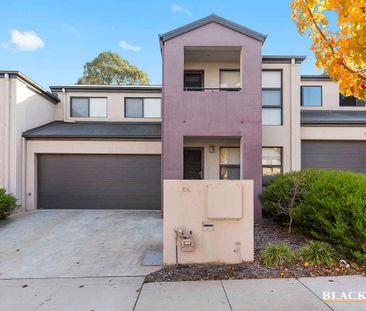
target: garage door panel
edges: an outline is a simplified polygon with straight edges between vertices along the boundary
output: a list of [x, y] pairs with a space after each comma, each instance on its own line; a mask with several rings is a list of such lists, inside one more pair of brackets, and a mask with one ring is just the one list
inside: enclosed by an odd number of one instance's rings
[[71, 209], [76, 208], [91, 209], [160, 209], [161, 184], [160, 179], [160, 156], [150, 155], [54, 155], [38, 155], [38, 208]]
[[366, 157], [364, 156], [366, 153], [366, 142], [358, 141], [302, 141], [302, 168], [331, 168], [366, 173]]
[[124, 209], [139, 210], [144, 209], [149, 210], [160, 209], [160, 204], [157, 203], [158, 199], [155, 195], [151, 196], [144, 196], [143, 198], [135, 196], [119, 196], [110, 198], [109, 197], [107, 201], [104, 196], [102, 197], [79, 196], [69, 196], [65, 199], [64, 196], [44, 196], [42, 199], [42, 203], [43, 209]]
[[139, 182], [92, 182], [82, 182], [75, 184], [77, 183], [62, 184], [57, 187], [50, 185], [43, 187], [39, 192], [40, 195], [56, 195], [60, 193], [64, 195], [85, 195], [94, 196], [101, 192], [103, 196], [111, 196], [116, 194], [116, 188], [124, 188], [120, 191], [124, 194], [122, 195], [127, 195], [131, 194], [136, 195], [145, 195], [150, 194], [154, 194], [160, 191], [160, 183], [152, 182], [147, 182], [143, 183]]
[[[51, 181], [57, 178], [57, 180], [61, 182], [65, 181], [72, 182], [70, 176], [78, 176], [77, 182], [82, 181], [89, 181], [92, 179], [96, 181], [124, 181], [128, 178], [128, 181], [156, 181], [157, 176], [160, 176], [160, 168], [146, 169], [148, 168], [138, 169], [129, 169], [113, 168], [113, 174], [107, 175], [105, 173], [106, 168], [90, 169], [86, 169], [78, 168], [73, 170], [67, 169], [63, 169], [61, 166], [60, 170], [62, 170], [55, 176], [52, 175], [44, 176], [44, 181]], [[50, 167], [49, 170], [56, 170], [58, 169]]]
[[[72, 161], [73, 165], [71, 166], [74, 168], [80, 167], [87, 168], [111, 168], [120, 167], [131, 168], [156, 167], [156, 159], [159, 156], [139, 155], [73, 155], [60, 154], [62, 155], [52, 154], [42, 158], [43, 163], [42, 163], [44, 167], [63, 168], [69, 168], [65, 165], [68, 161]], [[123, 157], [123, 161], [121, 161], [120, 157]], [[139, 159], [143, 159], [143, 161], [139, 161]], [[106, 160], [102, 160], [103, 157]]]

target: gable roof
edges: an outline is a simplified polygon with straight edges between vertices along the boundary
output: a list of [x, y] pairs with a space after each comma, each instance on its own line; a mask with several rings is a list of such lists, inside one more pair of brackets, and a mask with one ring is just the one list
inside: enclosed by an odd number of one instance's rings
[[267, 36], [238, 24], [223, 18], [217, 15], [213, 14], [208, 16], [181, 27], [160, 35], [159, 36], [161, 43], [191, 31], [198, 28], [206, 25], [213, 22], [221, 25], [238, 32], [257, 40], [263, 43]]

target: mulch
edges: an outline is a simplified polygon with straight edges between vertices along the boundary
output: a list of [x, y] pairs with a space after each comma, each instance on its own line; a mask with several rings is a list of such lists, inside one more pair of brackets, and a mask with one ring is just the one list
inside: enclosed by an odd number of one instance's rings
[[272, 221], [268, 219], [263, 219], [255, 223], [254, 227], [255, 245], [255, 258], [253, 262], [246, 262], [238, 264], [201, 264], [179, 265], [166, 266], [161, 269], [146, 276], [145, 282], [189, 281], [208, 280], [250, 279], [277, 278], [293, 278], [321, 276], [356, 275], [366, 275], [366, 265], [358, 265], [353, 262], [347, 262], [350, 267], [346, 267], [342, 264], [338, 262], [331, 266], [306, 266], [302, 263], [297, 263], [287, 267], [277, 268], [270, 268], [262, 265], [259, 259], [260, 253], [267, 245], [286, 242], [295, 250], [299, 249], [309, 238], [296, 232], [288, 233], [288, 228]]

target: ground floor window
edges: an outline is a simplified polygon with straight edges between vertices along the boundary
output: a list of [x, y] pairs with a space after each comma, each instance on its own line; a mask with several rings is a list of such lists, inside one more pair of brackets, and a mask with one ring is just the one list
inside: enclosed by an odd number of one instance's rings
[[282, 148], [280, 147], [263, 147], [262, 150], [262, 167], [263, 183], [267, 183], [269, 179], [275, 175], [277, 175], [282, 173]]
[[220, 179], [227, 180], [239, 180], [240, 178], [240, 147], [221, 147], [220, 150]]

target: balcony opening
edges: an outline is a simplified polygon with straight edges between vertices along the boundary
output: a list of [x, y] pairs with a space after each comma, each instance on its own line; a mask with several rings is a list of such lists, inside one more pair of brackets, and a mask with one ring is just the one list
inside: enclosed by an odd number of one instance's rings
[[242, 86], [241, 77], [241, 47], [185, 47], [184, 52], [184, 85], [183, 87], [184, 91], [240, 91]]

